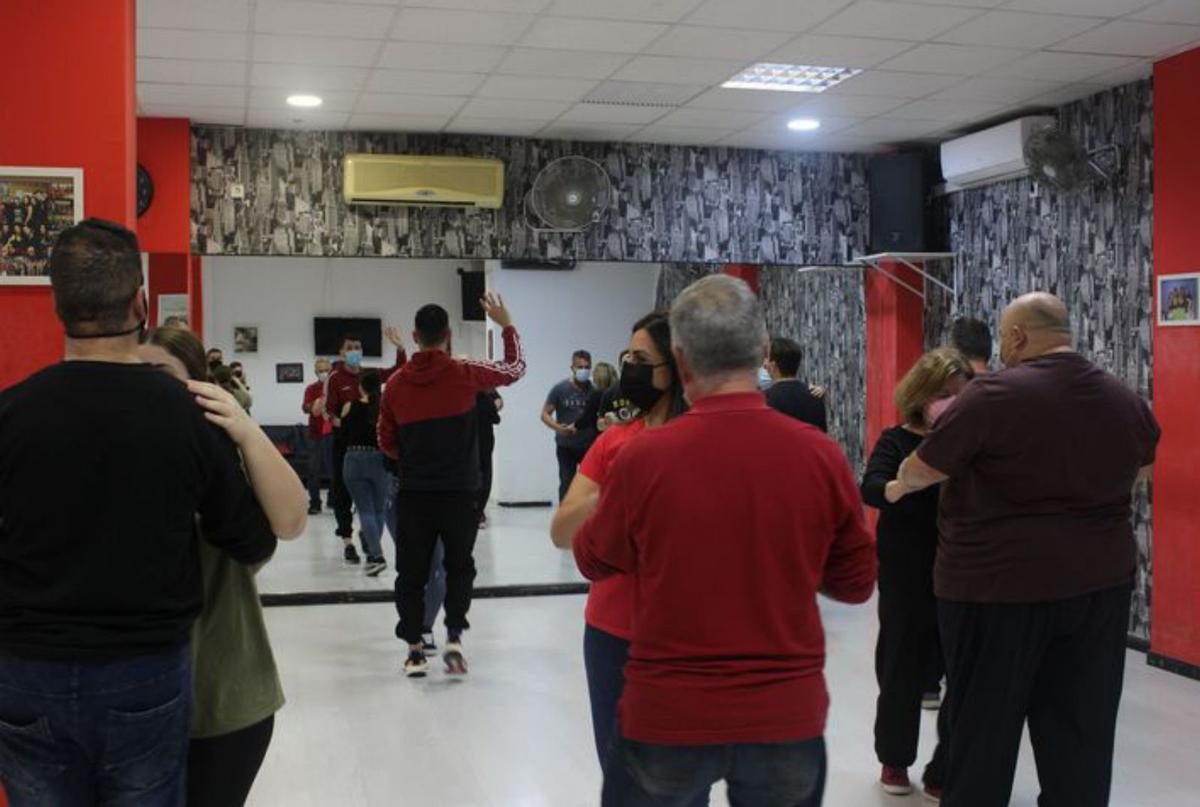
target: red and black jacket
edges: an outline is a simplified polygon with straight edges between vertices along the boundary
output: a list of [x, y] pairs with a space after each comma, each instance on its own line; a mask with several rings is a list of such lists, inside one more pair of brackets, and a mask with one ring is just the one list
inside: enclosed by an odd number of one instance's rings
[[524, 375], [526, 367], [520, 340], [515, 327], [503, 329], [504, 357], [503, 362], [460, 361], [439, 350], [417, 352], [388, 382], [381, 402], [378, 432], [380, 449], [388, 456], [398, 460], [401, 491], [474, 491], [480, 488], [480, 476], [476, 396], [481, 391], [515, 383]]

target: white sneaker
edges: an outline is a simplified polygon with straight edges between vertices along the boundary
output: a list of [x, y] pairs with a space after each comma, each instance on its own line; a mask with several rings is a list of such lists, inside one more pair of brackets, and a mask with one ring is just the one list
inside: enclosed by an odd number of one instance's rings
[[459, 642], [447, 642], [443, 655], [447, 673], [458, 676], [467, 674], [468, 670], [461, 643]]
[[411, 678], [421, 678], [426, 676], [428, 669], [428, 663], [424, 654], [420, 651], [411, 651], [405, 663], [403, 668], [405, 676]]

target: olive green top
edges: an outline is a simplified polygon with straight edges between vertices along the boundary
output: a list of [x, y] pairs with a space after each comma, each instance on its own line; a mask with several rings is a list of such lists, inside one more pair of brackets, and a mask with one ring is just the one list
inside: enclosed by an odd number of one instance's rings
[[284, 703], [283, 691], [271, 648], [252, 568], [238, 562], [205, 541], [200, 541], [200, 550], [205, 594], [203, 610], [193, 629], [194, 695], [192, 738], [203, 738], [219, 736], [252, 726], [273, 715]]

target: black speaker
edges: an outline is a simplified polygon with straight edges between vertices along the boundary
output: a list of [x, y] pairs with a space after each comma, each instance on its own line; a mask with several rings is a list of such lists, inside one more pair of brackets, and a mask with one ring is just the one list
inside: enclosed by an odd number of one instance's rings
[[461, 281], [462, 299], [462, 309], [463, 321], [467, 322], [476, 321], [486, 321], [486, 316], [480, 301], [486, 291], [486, 277], [484, 272], [477, 272], [464, 271], [460, 269], [459, 273]]
[[931, 220], [927, 210], [930, 186], [927, 155], [919, 150], [897, 154], [872, 157], [868, 166], [869, 205], [870, 211], [870, 252], [922, 252], [931, 250], [929, 227]]

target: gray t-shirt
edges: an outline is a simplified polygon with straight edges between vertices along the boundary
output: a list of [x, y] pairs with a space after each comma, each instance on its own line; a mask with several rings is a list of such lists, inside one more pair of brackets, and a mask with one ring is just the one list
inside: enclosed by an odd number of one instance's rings
[[562, 425], [578, 424], [578, 431], [571, 436], [556, 434], [556, 444], [562, 447], [578, 449], [586, 448], [594, 437], [594, 423], [590, 429], [584, 423], [577, 423], [587, 407], [593, 389], [590, 384], [579, 387], [569, 379], [560, 382], [551, 389], [546, 402], [548, 406], [553, 406], [555, 420]]

